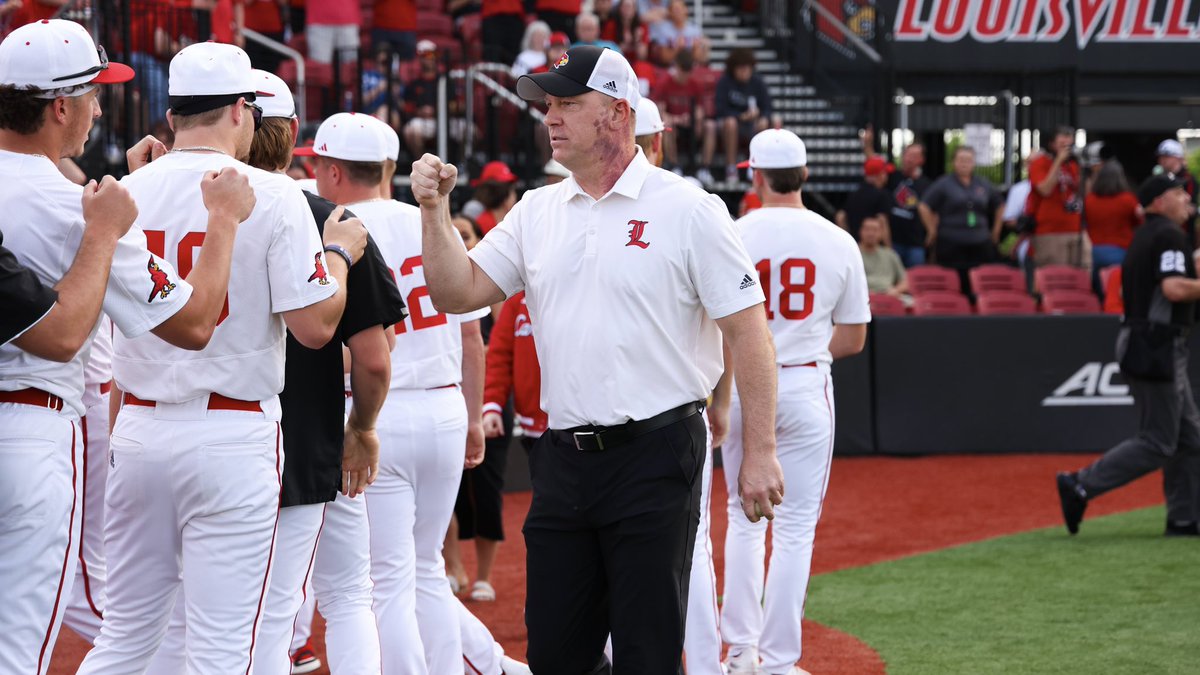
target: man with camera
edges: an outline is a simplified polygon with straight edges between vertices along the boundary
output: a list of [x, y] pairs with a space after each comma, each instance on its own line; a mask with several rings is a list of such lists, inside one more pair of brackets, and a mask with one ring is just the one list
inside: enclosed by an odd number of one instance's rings
[[1033, 187], [1027, 211], [1035, 221], [1033, 244], [1035, 265], [1039, 267], [1054, 264], [1070, 265], [1090, 272], [1092, 264], [1091, 243], [1084, 229], [1081, 215], [1083, 202], [1080, 161], [1074, 155], [1074, 128], [1060, 125], [1050, 135], [1043, 131], [1043, 149], [1028, 161], [1029, 179]]

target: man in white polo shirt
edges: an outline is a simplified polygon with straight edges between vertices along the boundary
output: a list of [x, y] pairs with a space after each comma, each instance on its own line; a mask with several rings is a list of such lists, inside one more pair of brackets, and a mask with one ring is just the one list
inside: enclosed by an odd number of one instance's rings
[[603, 673], [611, 668], [602, 654], [606, 635], [612, 631], [615, 672], [679, 673], [691, 562], [699, 514], [700, 480], [708, 440], [701, 410], [722, 369], [721, 333], [727, 337], [745, 397], [746, 457], [739, 481], [747, 518], [770, 518], [783, 497], [783, 482], [774, 447], [775, 372], [773, 352], [754, 269], [720, 200], [649, 164], [634, 142], [638, 78], [619, 52], [581, 45], [566, 52], [547, 73], [519, 78], [518, 94], [548, 103], [547, 125], [554, 157], [574, 174], [562, 183], [529, 192], [467, 257], [450, 222], [448, 201], [457, 173], [431, 154], [413, 164], [413, 192], [421, 206], [426, 277], [433, 300], [446, 311], [462, 312], [489, 305], [525, 288], [543, 370], [542, 401], [551, 425], [530, 454], [534, 497], [524, 529], [527, 548], [527, 620], [530, 668], [539, 673]]
[[[772, 556], [764, 593], [765, 523], [751, 523], [735, 516], [740, 507], [734, 495], [739, 466], [745, 466], [741, 411], [749, 405], [740, 378], [732, 397], [715, 394], [711, 416], [728, 420], [729, 436], [723, 448], [724, 470], [731, 491], [729, 528], [726, 536], [724, 602], [721, 627], [729, 647], [730, 674], [807, 675], [797, 664], [801, 655], [801, 624], [815, 533], [829, 476], [833, 448], [834, 418], [831, 361], [858, 353], [864, 346], [870, 315], [864, 266], [857, 244], [848, 233], [804, 207], [800, 188], [807, 176], [805, 145], [794, 133], [784, 130], [765, 130], [751, 139], [749, 167], [754, 169], [753, 185], [764, 206], [737, 221], [741, 234], [767, 296], [766, 311], [777, 351], [779, 399], [776, 420], [779, 458], [791, 497], [777, 509], [772, 526]], [[727, 393], [728, 378], [723, 379], [720, 393]]]

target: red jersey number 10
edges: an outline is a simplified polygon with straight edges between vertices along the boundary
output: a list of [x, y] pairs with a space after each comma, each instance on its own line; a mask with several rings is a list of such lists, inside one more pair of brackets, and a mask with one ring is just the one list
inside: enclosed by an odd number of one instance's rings
[[780, 266], [780, 289], [777, 300], [773, 295], [772, 280], [772, 264], [770, 259], [762, 259], [755, 265], [766, 300], [765, 308], [768, 321], [775, 318], [773, 303], [777, 303], [779, 315], [786, 320], [803, 320], [812, 314], [814, 304], [815, 264], [809, 259], [788, 258]]
[[[194, 266], [196, 251], [202, 246], [205, 239], [205, 232], [188, 232], [180, 241], [177, 247], [175, 260], [173, 262], [181, 279], [186, 279]], [[169, 260], [165, 253], [165, 231], [144, 230], [147, 241], [147, 247], [150, 252], [161, 258]], [[216, 326], [220, 326], [229, 316], [229, 301], [227, 292]]]

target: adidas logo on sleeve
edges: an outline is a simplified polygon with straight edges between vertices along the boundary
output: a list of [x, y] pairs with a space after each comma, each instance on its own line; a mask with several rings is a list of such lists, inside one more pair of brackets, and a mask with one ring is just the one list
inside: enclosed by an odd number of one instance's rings
[[744, 290], [758, 284], [749, 274], [745, 274], [743, 278], [739, 287], [740, 290]]

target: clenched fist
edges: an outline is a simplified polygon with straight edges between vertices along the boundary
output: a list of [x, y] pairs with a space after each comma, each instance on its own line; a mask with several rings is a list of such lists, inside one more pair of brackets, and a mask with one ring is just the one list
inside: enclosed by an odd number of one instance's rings
[[85, 222], [89, 228], [96, 228], [106, 236], [118, 239], [128, 232], [138, 215], [138, 209], [129, 191], [111, 176], [104, 176], [98, 185], [95, 180], [90, 181], [84, 186], [82, 198], [82, 209]]
[[434, 207], [441, 204], [441, 200], [451, 192], [455, 185], [457, 177], [457, 169], [453, 165], [445, 163], [435, 155], [427, 153], [413, 163], [411, 177], [411, 188], [416, 201], [423, 207]]
[[252, 212], [256, 203], [256, 197], [246, 175], [240, 173], [231, 167], [225, 167], [220, 172], [212, 171], [206, 172], [201, 182], [202, 195], [205, 206], [211, 214], [227, 217], [237, 224], [246, 220]]

